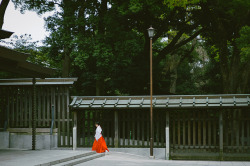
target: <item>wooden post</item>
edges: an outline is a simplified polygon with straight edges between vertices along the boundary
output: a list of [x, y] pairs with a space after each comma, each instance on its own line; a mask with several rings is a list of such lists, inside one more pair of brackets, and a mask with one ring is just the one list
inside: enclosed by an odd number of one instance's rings
[[115, 148], [118, 148], [119, 144], [118, 131], [119, 133], [118, 128], [119, 130], [118, 123], [119, 125], [118, 120], [118, 112], [116, 109], [114, 112], [114, 119], [115, 129], [115, 133], [114, 144]]
[[7, 95], [7, 103], [6, 116], [6, 122], [4, 127], [5, 131], [8, 127], [9, 129], [9, 116], [10, 112], [9, 114], [10, 110], [10, 95], [8, 90]]
[[166, 126], [165, 130], [166, 134], [166, 149], [165, 156], [166, 160], [169, 160], [170, 156], [170, 144], [169, 129], [169, 111], [166, 111]]
[[77, 146], [77, 113], [75, 110], [73, 113], [74, 122], [73, 131], [73, 150], [76, 150]]
[[32, 150], [35, 150], [36, 148], [36, 78], [33, 78], [32, 82], [33, 84], [33, 93], [32, 98], [33, 96], [32, 109]]
[[220, 156], [220, 160], [223, 160], [223, 117], [222, 110], [220, 110], [219, 119], [219, 142]]

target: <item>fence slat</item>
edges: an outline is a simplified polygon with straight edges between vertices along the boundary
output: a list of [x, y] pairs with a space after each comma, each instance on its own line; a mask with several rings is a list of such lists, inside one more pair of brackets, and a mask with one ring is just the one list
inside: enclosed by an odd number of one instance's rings
[[137, 114], [137, 146], [140, 146], [140, 137], [141, 139], [140, 134], [140, 120], [141, 114], [140, 116], [140, 111], [138, 111]]
[[16, 101], [16, 125], [15, 126], [19, 127], [20, 126], [19, 122], [20, 124], [19, 118], [20, 114], [19, 101], [20, 103], [19, 97], [19, 93], [20, 93], [18, 88], [17, 87]]
[[[67, 145], [70, 146], [70, 134], [71, 136], [70, 132], [71, 134], [70, 129], [70, 121], [69, 106], [68, 108], [69, 104], [69, 99], [70, 95], [69, 97], [69, 91], [68, 87], [65, 87], [66, 97], [66, 109], [67, 119], [66, 117], [67, 123]], [[53, 96], [52, 96], [53, 98], [55, 97]]]
[[183, 141], [182, 145], [185, 146], [186, 144], [186, 113], [184, 112], [182, 112], [183, 116], [182, 115], [183, 127], [183, 140], [182, 138]]
[[244, 137], [245, 139], [244, 134], [244, 120], [242, 117], [240, 121], [241, 121], [241, 147], [242, 145], [241, 149], [242, 147], [242, 153], [244, 150]]
[[147, 131], [147, 147], [151, 146], [150, 145], [150, 121], [149, 114], [146, 113], [146, 117]]
[[107, 145], [110, 145], [110, 120], [109, 120], [105, 118], [107, 121], [106, 123], [107, 127], [106, 132], [107, 130], [106, 134], [107, 132], [106, 138], [107, 136]]
[[65, 99], [64, 88], [63, 86], [61, 90], [62, 96], [62, 104], [61, 102], [62, 108], [62, 130], [63, 142], [63, 146], [67, 145], [66, 144], [66, 140], [65, 135], [66, 137], [65, 130], [66, 125], [65, 122], [65, 113], [66, 115], [65, 110]]
[[[156, 126], [156, 134], [155, 132], [156, 136], [156, 140], [153, 140], [157, 142], [156, 143], [157, 147], [159, 147], [159, 133], [160, 135], [159, 130], [160, 126], [159, 125], [160, 119], [159, 118], [159, 114], [156, 114], [155, 118], [156, 116], [156, 124], [155, 122]], [[142, 125], [142, 127], [143, 127], [143, 126]]]
[[21, 87], [20, 90], [20, 101], [19, 105], [20, 117], [20, 127], [23, 127], [23, 119], [24, 115], [23, 110], [23, 96], [24, 98], [23, 93], [23, 87]]
[[235, 124], [234, 119], [234, 115], [231, 111], [230, 117], [232, 118], [230, 118], [231, 132], [231, 146], [234, 146], [234, 142], [235, 140], [234, 141], [235, 137], [235, 129], [234, 131], [235, 127], [234, 122]]
[[89, 110], [88, 115], [88, 145], [91, 146], [91, 131], [90, 133], [91, 129], [91, 113]]
[[130, 129], [131, 131], [130, 126], [131, 121], [130, 120], [130, 115], [128, 110], [126, 118], [127, 120], [127, 135], [128, 145], [126, 146], [130, 147]]
[[211, 133], [211, 120], [209, 115], [208, 126], [208, 144], [210, 148], [211, 144], [211, 136], [212, 138]]
[[132, 124], [132, 129], [133, 133], [132, 131], [133, 137], [133, 141], [132, 145], [135, 146], [135, 123], [136, 119], [134, 115], [134, 112], [131, 112]]
[[215, 118], [214, 117], [213, 126], [213, 142], [215, 147], [217, 144], [216, 137], [217, 133], [216, 126], [217, 122]]
[[201, 146], [201, 114], [199, 110], [198, 115], [198, 146]]
[[[12, 88], [13, 93], [11, 99], [12, 97], [11, 110], [12, 110], [11, 113], [11, 127], [14, 127], [15, 125], [15, 110], [14, 106], [15, 100], [15, 94], [16, 92], [14, 88]], [[31, 124], [30, 120], [29, 121]]]
[[181, 130], [180, 117], [180, 112], [176, 113], [178, 114], [178, 119], [177, 117], [178, 121], [178, 136], [177, 134], [178, 140], [178, 146], [180, 149], [181, 139], [180, 141], [181, 137]]
[[165, 116], [166, 118], [165, 112], [162, 111], [161, 114], [160, 118], [161, 118], [160, 122], [161, 122], [160, 126], [162, 126], [161, 129], [162, 127], [161, 132], [161, 147], [164, 148], [165, 148], [164, 142], [166, 142], [164, 138], [166, 138], [165, 133], [166, 135], [165, 130], [165, 128], [163, 126], [167, 127], [166, 126], [166, 120]]
[[193, 146], [196, 146], [196, 122], [195, 115], [195, 111], [193, 111]]
[[121, 126], [123, 126], [122, 131], [123, 135], [122, 133], [123, 137], [123, 147], [125, 147], [125, 139], [126, 139], [125, 135], [125, 131], [126, 117], [126, 113], [124, 110], [123, 115], [123, 119], [124, 117], [123, 121], [123, 125]]
[[206, 134], [206, 119], [207, 115], [205, 111], [203, 113], [203, 146], [206, 146], [206, 137], [207, 139]]
[[57, 119], [58, 133], [58, 146], [62, 146], [61, 139], [61, 88], [59, 85], [57, 92], [57, 111], [58, 111], [57, 115]]
[[[173, 117], [173, 146], [174, 148], [176, 143], [175, 138], [175, 128], [176, 130], [175, 121], [175, 117]], [[175, 116], [177, 115], [175, 114], [174, 114]]]
[[86, 118], [86, 113], [84, 109], [83, 114], [83, 124], [82, 122], [83, 126], [83, 135], [82, 133], [83, 139], [83, 145], [85, 148], [86, 144], [86, 139], [85, 141], [86, 134], [85, 136], [86, 128], [86, 121], [85, 116]]
[[[250, 120], [248, 120], [247, 123], [247, 145], [250, 146]], [[248, 115], [248, 117], [249, 117], [249, 116]]]
[[224, 142], [224, 146], [229, 146], [228, 141], [229, 141], [228, 130], [229, 130], [228, 123], [228, 116], [229, 112], [227, 111], [224, 112], [223, 126], [224, 132], [223, 130], [224, 136], [223, 134]]
[[[50, 113], [51, 109], [49, 108], [51, 108], [50, 104], [51, 98], [50, 100], [51, 96], [50, 93], [51, 93], [49, 88], [47, 88], [47, 96], [46, 94], [47, 98], [47, 118], [46, 116], [47, 120], [47, 126], [50, 126]], [[63, 106], [63, 110], [64, 112], [64, 108]]]
[[[240, 143], [239, 145], [240, 140], [239, 136], [240, 138], [239, 134], [240, 128], [239, 118], [240, 116], [239, 112], [236, 112], [236, 121], [235, 119], [236, 123], [236, 127], [237, 125], [236, 130], [236, 146], [239, 147]], [[239, 152], [239, 148], [237, 148], [237, 152]]]
[[191, 117], [191, 115], [189, 112], [188, 117], [189, 117], [188, 120], [188, 146], [192, 145], [191, 144], [191, 119], [190, 121]]
[[29, 128], [32, 128], [32, 107], [33, 103], [32, 96], [32, 88], [30, 88], [29, 91]]
[[43, 90], [43, 89], [40, 88], [42, 87], [37, 87], [37, 94], [38, 102], [37, 100], [38, 104], [37, 107], [38, 105], [37, 111], [38, 109], [37, 114], [38, 119], [37, 117], [37, 123], [38, 127], [41, 127], [41, 94]]

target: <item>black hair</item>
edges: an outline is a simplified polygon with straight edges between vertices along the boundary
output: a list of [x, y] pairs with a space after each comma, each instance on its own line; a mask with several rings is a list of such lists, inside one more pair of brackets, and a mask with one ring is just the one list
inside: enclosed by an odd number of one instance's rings
[[100, 123], [99, 122], [95, 122], [95, 125], [96, 123], [99, 127]]

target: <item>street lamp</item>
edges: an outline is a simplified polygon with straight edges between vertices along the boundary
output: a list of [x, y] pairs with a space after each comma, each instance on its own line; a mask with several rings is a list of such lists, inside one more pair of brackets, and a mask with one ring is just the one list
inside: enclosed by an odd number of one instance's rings
[[153, 110], [152, 103], [153, 87], [153, 82], [152, 67], [152, 39], [154, 35], [154, 28], [152, 28], [152, 26], [148, 29], [148, 33], [150, 40], [150, 130], [151, 134], [150, 143], [150, 157], [153, 157]]

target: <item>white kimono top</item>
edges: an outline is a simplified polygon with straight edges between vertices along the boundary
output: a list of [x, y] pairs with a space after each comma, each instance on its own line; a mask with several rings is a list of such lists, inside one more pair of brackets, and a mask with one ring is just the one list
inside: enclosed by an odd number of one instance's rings
[[97, 140], [98, 142], [98, 140], [102, 135], [101, 134], [102, 130], [100, 126], [99, 125], [96, 129], [95, 138]]

